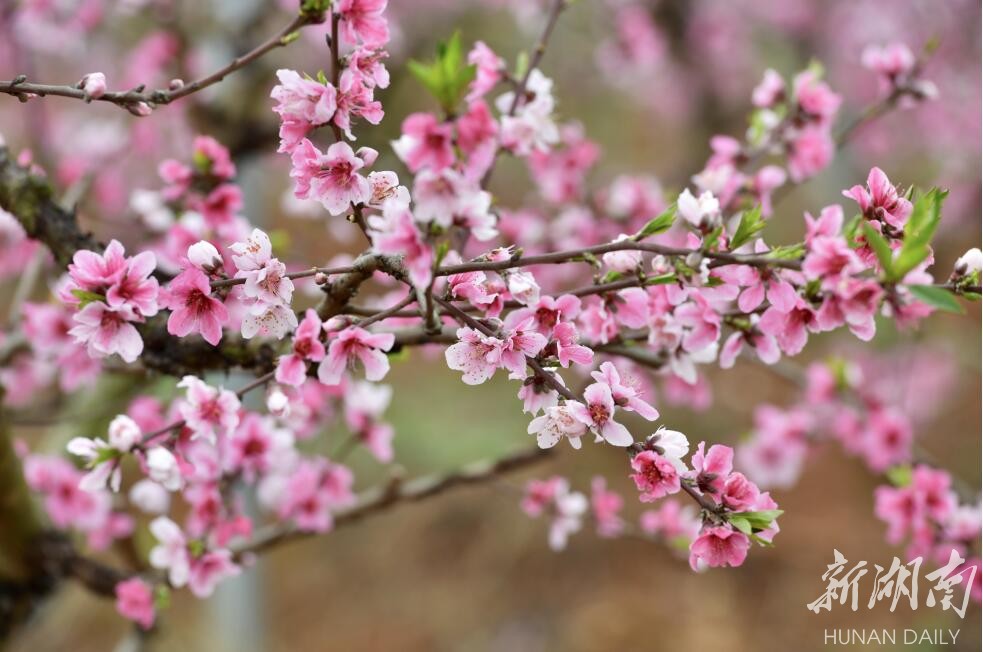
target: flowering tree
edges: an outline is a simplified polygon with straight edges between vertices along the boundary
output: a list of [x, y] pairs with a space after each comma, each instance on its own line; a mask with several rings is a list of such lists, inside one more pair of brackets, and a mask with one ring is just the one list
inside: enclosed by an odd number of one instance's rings
[[[335, 265], [305, 260], [241, 215], [244, 201], [233, 155], [216, 137], [199, 134], [184, 158], [160, 161], [158, 189], [131, 194], [147, 233], [107, 229], [106, 242], [79, 228], [75, 205], [92, 178], [60, 184], [29, 151], [0, 146], [0, 202], [4, 266], [19, 278], [10, 328], [0, 335], [1, 381], [11, 408], [30, 403], [38, 388], [54, 382], [63, 394], [79, 393], [101, 375], [137, 371], [150, 381], [102, 433], [74, 433], [63, 454], [46, 454], [2, 440], [2, 553], [32, 597], [54, 581], [71, 577], [98, 595], [115, 597], [118, 613], [149, 629], [176, 588], [206, 599], [223, 580], [243, 572], [259, 554], [293, 539], [322, 534], [370, 515], [535, 464], [560, 445], [594, 444], [622, 457], [642, 503], [653, 503], [634, 526], [621, 516], [625, 501], [598, 475], [587, 495], [560, 476], [530, 482], [520, 505], [529, 516], [549, 519], [549, 545], [559, 551], [587, 520], [606, 538], [630, 534], [685, 547], [692, 569], [741, 565], [754, 548], [773, 546], [782, 510], [767, 489], [791, 486], [818, 439], [835, 438], [886, 480], [876, 493], [877, 513], [893, 543], [909, 542], [909, 556], [961, 554], [962, 564], [978, 566], [979, 511], [959, 497], [948, 473], [922, 459], [912, 441], [912, 424], [869, 393], [855, 366], [843, 360], [812, 364], [804, 374], [784, 361], [801, 353], [814, 333], [845, 329], [866, 343], [880, 324], [912, 329], [937, 311], [961, 311], [960, 299], [979, 300], [983, 253], [973, 247], [948, 271], [934, 268], [932, 242], [944, 213], [945, 189], [898, 186], [879, 168], [805, 215], [801, 239], [767, 244], [762, 235], [787, 190], [819, 174], [863, 125], [898, 107], [916, 107], [937, 93], [923, 72], [932, 44], [916, 55], [902, 43], [868, 49], [862, 61], [880, 97], [851, 123], [838, 122], [841, 101], [816, 63], [787, 80], [770, 68], [751, 93], [750, 127], [744, 137], [714, 136], [709, 159], [682, 191], [668, 198], [650, 176], [621, 176], [602, 188], [588, 188], [587, 175], [599, 152], [575, 124], [558, 124], [552, 82], [541, 65], [569, 0], [550, 0], [536, 16], [543, 26], [530, 54], [510, 65], [482, 41], [467, 46], [457, 32], [443, 41], [432, 59], [399, 67], [432, 96], [432, 110], [406, 115], [392, 150], [403, 165], [396, 171], [379, 168], [380, 153], [355, 140], [385, 118], [376, 93], [391, 83], [385, 62], [391, 29], [385, 0], [302, 0], [286, 27], [227, 64], [190, 81], [116, 88], [110, 75], [92, 71], [71, 86], [43, 83], [23, 74], [0, 83], [0, 92], [37, 107], [61, 98], [117, 105], [136, 119], [170, 111], [191, 111], [199, 94], [312, 30], [326, 37], [327, 70], [280, 69], [267, 84], [279, 125], [278, 155], [289, 161], [294, 200], [316, 214], [340, 223], [364, 241], [361, 255]], [[438, 351], [466, 385], [481, 385], [499, 373], [514, 381], [536, 446], [452, 472], [361, 489], [344, 460], [359, 445], [383, 465], [393, 462], [393, 429], [383, 417], [392, 393], [384, 381], [394, 356], [419, 347]], [[699, 393], [705, 364], [730, 369], [739, 357], [772, 367], [803, 388], [800, 405], [759, 408], [753, 435], [737, 449], [710, 441], [693, 441], [661, 420], [649, 394], [653, 374], [690, 396]], [[487, 189], [501, 158], [524, 162], [542, 198], [539, 207], [506, 208]], [[147, 528], [155, 543], [124, 568], [90, 556], [132, 538], [137, 528]], [[336, 413], [351, 434], [347, 443], [326, 457], [310, 445]], [[306, 280], [316, 284], [316, 305], [297, 311], [295, 295]], [[217, 373], [236, 368], [256, 378], [227, 389]], [[27, 300], [42, 274], [51, 281], [52, 301]], [[598, 54], [604, 66], [618, 43], [603, 43]], [[261, 517], [245, 508], [246, 495], [258, 496]], [[45, 522], [35, 513], [31, 493], [42, 501]], [[256, 407], [243, 403], [250, 393], [266, 395]]]

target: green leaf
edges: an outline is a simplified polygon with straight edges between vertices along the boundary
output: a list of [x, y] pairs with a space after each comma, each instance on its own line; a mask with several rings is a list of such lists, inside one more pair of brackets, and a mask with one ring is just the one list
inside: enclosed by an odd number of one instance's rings
[[863, 218], [862, 214], [857, 213], [846, 223], [843, 229], [843, 235], [846, 239], [848, 244], [853, 250], [860, 246], [860, 243], [856, 241], [856, 236]]
[[920, 301], [943, 311], [961, 314], [964, 310], [950, 291], [946, 289], [928, 285], [909, 285], [908, 288], [914, 297]]
[[892, 484], [897, 487], [904, 487], [910, 484], [912, 477], [912, 469], [910, 465], [901, 465], [889, 468], [885, 475]]
[[102, 294], [96, 293], [80, 289], [71, 289], [71, 294], [81, 301], [77, 309], [81, 310], [89, 304], [97, 301], [106, 302], [106, 297]]
[[737, 530], [747, 535], [752, 535], [752, 526], [748, 520], [735, 515], [728, 517], [728, 522]]
[[675, 273], [671, 272], [647, 278], [644, 283], [645, 286], [667, 284], [675, 282], [677, 277]]
[[639, 241], [647, 237], [665, 232], [672, 226], [676, 218], [677, 208], [675, 203], [673, 203], [657, 216], [651, 220], [637, 233], [633, 236], [633, 240]]
[[446, 113], [452, 115], [463, 98], [469, 85], [476, 76], [477, 68], [473, 65], [466, 65], [464, 52], [460, 32], [455, 32], [448, 41], [439, 43], [435, 58], [430, 64], [412, 60], [407, 63], [410, 71], [435, 98]]
[[933, 188], [928, 192], [920, 196], [915, 200], [912, 213], [904, 227], [904, 242], [888, 279], [896, 281], [903, 279], [905, 275], [925, 260], [931, 253], [930, 245], [941, 219], [941, 206], [948, 193], [937, 188]]
[[604, 275], [600, 281], [601, 284], [609, 283], [620, 279], [626, 276], [622, 273], [617, 271], [611, 270]]
[[883, 269], [887, 277], [891, 279], [892, 271], [893, 257], [891, 249], [889, 245], [882, 235], [870, 223], [864, 222], [863, 227], [865, 240], [874, 252]]
[[802, 258], [805, 253], [805, 243], [797, 243], [795, 244], [776, 247], [767, 252], [766, 256], [773, 259], [792, 260]]
[[158, 584], [154, 586], [153, 595], [153, 601], [155, 609], [160, 610], [167, 609], [170, 605], [170, 590], [165, 584]]
[[529, 66], [529, 54], [525, 51], [521, 51], [517, 57], [514, 75], [515, 79], [522, 79], [525, 75]]
[[775, 519], [784, 512], [781, 510], [764, 510], [760, 511], [742, 512], [728, 516], [728, 521], [733, 522], [735, 518], [747, 522], [751, 529], [756, 532], [764, 530], [770, 527]]
[[743, 212], [738, 226], [734, 234], [731, 239], [730, 248], [732, 251], [737, 249], [750, 240], [765, 227], [766, 223], [762, 218], [760, 205]]

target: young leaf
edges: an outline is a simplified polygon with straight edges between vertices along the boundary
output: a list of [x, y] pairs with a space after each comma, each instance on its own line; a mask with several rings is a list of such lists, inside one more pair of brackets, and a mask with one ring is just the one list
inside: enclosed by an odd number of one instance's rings
[[752, 535], [752, 527], [749, 521], [746, 519], [736, 515], [732, 515], [728, 517], [728, 522], [737, 530], [747, 535]]
[[659, 234], [668, 230], [673, 224], [676, 217], [676, 204], [673, 203], [657, 216], [651, 220], [637, 233], [633, 237], [634, 240], [638, 241], [650, 236]]
[[761, 215], [761, 209], [759, 205], [753, 208], [743, 212], [738, 226], [730, 242], [730, 248], [732, 251], [737, 249], [749, 241], [763, 229], [766, 224]]
[[943, 311], [963, 314], [963, 309], [950, 291], [946, 289], [927, 285], [911, 285], [907, 287], [915, 297], [920, 301]]
[[936, 187], [916, 199], [912, 213], [904, 227], [904, 242], [892, 269], [892, 273], [889, 278], [896, 281], [903, 279], [905, 275], [925, 260], [931, 253], [930, 244], [941, 219], [941, 205], [947, 195], [947, 191], [941, 191]]
[[865, 222], [863, 226], [864, 235], [865, 239], [877, 257], [888, 278], [892, 278], [892, 270], [893, 258], [891, 249], [881, 233], [872, 227], [869, 223]]
[[896, 487], [904, 487], [910, 484], [912, 477], [912, 469], [910, 465], [900, 465], [891, 468], [885, 473], [889, 481]]

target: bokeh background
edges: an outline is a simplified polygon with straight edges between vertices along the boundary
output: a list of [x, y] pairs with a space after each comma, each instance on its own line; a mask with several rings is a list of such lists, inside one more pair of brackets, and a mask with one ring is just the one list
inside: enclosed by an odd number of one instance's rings
[[[824, 631], [835, 628], [960, 629], [956, 650], [980, 649], [980, 610], [974, 604], [964, 620], [937, 609], [810, 612], [805, 607], [825, 588], [820, 578], [836, 547], [850, 559], [885, 563], [902, 551], [884, 543], [885, 525], [873, 518], [873, 488], [882, 482], [835, 445], [817, 450], [795, 488], [774, 494], [785, 511], [775, 549], [754, 551], [742, 568], [693, 574], [682, 557], [663, 546], [628, 538], [608, 541], [585, 528], [561, 554], [546, 546], [546, 524], [523, 516], [517, 505], [525, 480], [561, 472], [584, 490], [597, 473], [628, 497], [633, 495], [622, 459], [599, 447], [563, 451], [533, 470], [383, 514], [330, 535], [281, 547], [202, 603], [178, 592], [158, 634], [140, 643], [152, 650], [428, 650], [564, 651], [695, 649], [780, 651], [822, 649]], [[844, 200], [839, 191], [863, 180], [873, 164], [900, 183], [951, 188], [936, 248], [935, 277], [944, 279], [958, 255], [980, 242], [980, 5], [969, 1], [686, 0], [630, 3], [579, 0], [562, 18], [542, 67], [556, 83], [559, 115], [578, 122], [604, 150], [590, 180], [600, 185], [623, 173], [655, 174], [670, 193], [703, 167], [711, 134], [744, 132], [751, 89], [768, 66], [790, 75], [816, 58], [825, 64], [829, 83], [846, 98], [840, 120], [857, 115], [877, 95], [871, 74], [858, 65], [864, 45], [900, 41], [917, 50], [932, 37], [941, 41], [925, 72], [939, 87], [939, 99], [868, 125], [824, 173], [784, 198], [764, 235], [773, 243], [801, 239], [803, 212]], [[65, 187], [84, 173], [95, 180], [80, 213], [85, 226], [103, 234], [140, 228], [127, 205], [132, 188], [156, 188], [155, 163], [166, 156], [184, 157], [194, 133], [210, 133], [233, 149], [249, 217], [255, 224], [286, 235], [296, 259], [322, 262], [360, 247], [349, 225], [303, 214], [286, 201], [288, 161], [274, 154], [276, 122], [268, 96], [277, 66], [312, 72], [329, 64], [322, 34], [311, 28], [299, 42], [232, 76], [190, 107], [170, 107], [140, 121], [115, 108], [53, 98], [24, 105], [0, 96], [0, 132], [14, 148], [26, 147]], [[25, 73], [38, 80], [72, 81], [93, 70], [105, 71], [113, 86], [160, 83], [211, 69], [272, 33], [287, 18], [290, 4], [254, 0], [74, 2], [8, 1], [0, 10], [0, 79]], [[974, 491], [980, 484], [980, 308], [969, 304], [965, 316], [937, 314], [912, 333], [881, 322], [875, 342], [862, 346], [848, 334], [814, 336], [796, 366], [834, 353], [868, 365], [870, 382], [890, 381], [899, 403], [917, 417], [919, 446]], [[432, 351], [419, 351], [393, 364], [394, 401], [386, 417], [396, 426], [396, 457], [407, 476], [443, 470], [529, 445], [526, 417], [502, 377], [477, 388], [465, 387]], [[407, 57], [426, 58], [437, 42], [459, 27], [466, 44], [482, 39], [510, 62], [535, 42], [543, 20], [537, 0], [458, 1], [390, 0], [394, 36], [391, 87], [379, 93], [387, 114], [381, 126], [359, 131], [360, 141], [383, 152], [377, 168], [402, 170], [387, 146], [405, 115], [432, 104], [404, 67]], [[750, 428], [755, 404], [785, 405], [797, 399], [797, 390], [767, 369], [740, 363], [734, 370], [706, 374], [712, 401], [702, 410], [673, 405], [669, 395], [655, 397], [664, 422], [699, 439], [735, 444]], [[106, 650], [138, 644], [110, 604], [65, 585], [11, 643], [11, 650]], [[24, 414], [14, 432], [36, 449], [56, 450], [80, 425], [105, 419], [134, 386], [129, 379], [109, 379], [73, 398], [59, 398], [60, 422], [35, 424]], [[517, 207], [535, 197], [523, 166], [506, 160], [491, 185], [498, 206]], [[625, 37], [637, 45], [639, 25], [618, 18], [626, 4], [638, 5], [650, 21], [646, 48], [625, 48]], [[351, 459], [362, 487], [388, 474], [359, 450]], [[85, 4], [101, 9], [80, 27], [78, 14]], [[6, 306], [13, 283], [5, 282], [0, 293]], [[641, 507], [628, 500], [628, 518]]]

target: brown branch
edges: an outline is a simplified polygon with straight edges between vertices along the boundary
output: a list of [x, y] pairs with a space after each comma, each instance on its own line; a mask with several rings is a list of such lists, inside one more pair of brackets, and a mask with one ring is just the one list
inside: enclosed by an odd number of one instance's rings
[[[406, 482], [395, 480], [387, 485], [378, 487], [363, 494], [355, 506], [335, 515], [334, 528], [350, 525], [370, 516], [384, 512], [397, 505], [417, 502], [440, 495], [454, 488], [484, 483], [493, 480], [502, 475], [522, 469], [545, 460], [552, 453], [551, 449], [541, 449], [537, 447], [520, 451], [495, 460], [480, 461], [465, 466], [456, 471], [443, 475], [437, 474], [420, 477]], [[233, 546], [234, 553], [238, 556], [263, 552], [284, 543], [309, 537], [316, 533], [302, 532], [288, 526], [274, 525], [257, 533], [249, 543], [239, 546]]]
[[183, 85], [166, 89], [145, 90], [141, 87], [127, 91], [107, 92], [97, 98], [89, 98], [82, 89], [76, 86], [44, 84], [28, 82], [26, 76], [22, 75], [10, 81], [0, 81], [0, 93], [6, 93], [27, 101], [31, 95], [42, 96], [59, 96], [88, 101], [99, 101], [115, 104], [131, 110], [141, 103], [149, 105], [165, 105], [211, 86], [221, 81], [230, 74], [242, 68], [277, 48], [289, 44], [294, 38], [294, 32], [307, 25], [321, 22], [324, 18], [312, 14], [300, 13], [278, 32], [246, 54], [235, 58], [225, 66], [204, 77]]
[[475, 261], [441, 267], [435, 272], [439, 277], [473, 271], [500, 271], [513, 268], [544, 264], [556, 264], [568, 262], [590, 255], [594, 256], [615, 251], [643, 251], [666, 256], [686, 257], [695, 254], [728, 264], [738, 264], [762, 267], [774, 267], [797, 270], [801, 269], [801, 260], [775, 258], [764, 255], [750, 255], [711, 251], [705, 252], [700, 250], [674, 247], [648, 242], [638, 242], [628, 239], [583, 248], [529, 256], [518, 254], [507, 260], [497, 261]]

